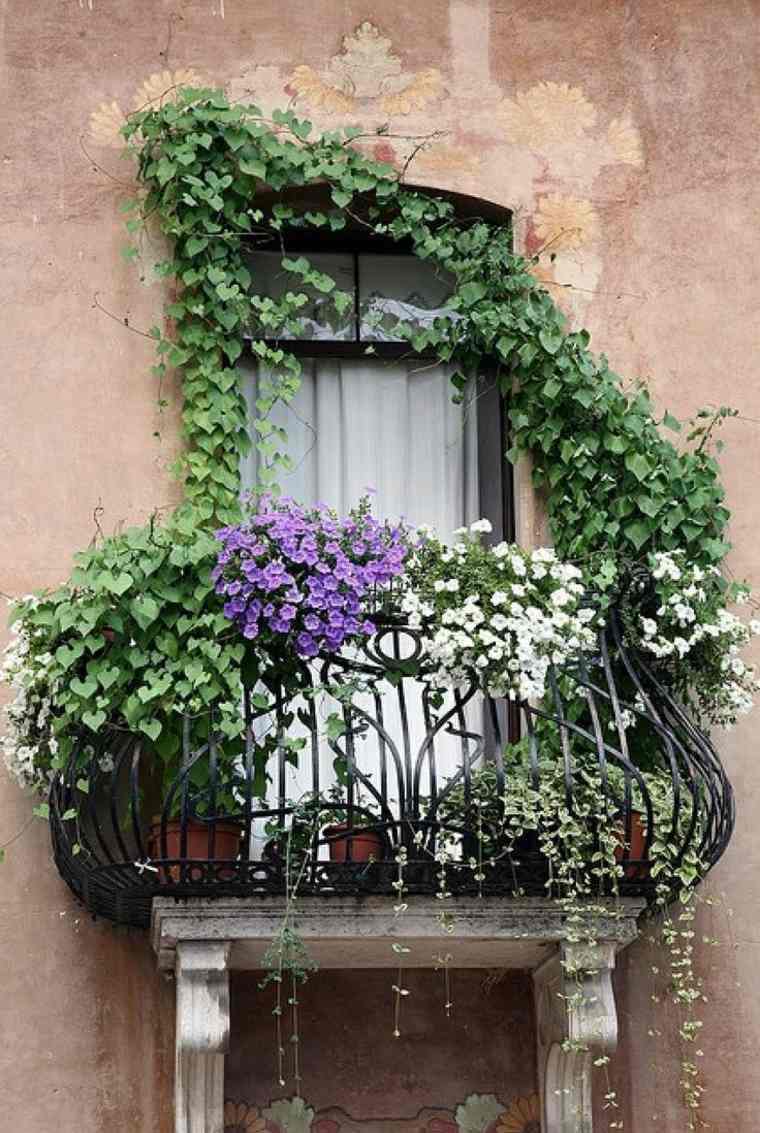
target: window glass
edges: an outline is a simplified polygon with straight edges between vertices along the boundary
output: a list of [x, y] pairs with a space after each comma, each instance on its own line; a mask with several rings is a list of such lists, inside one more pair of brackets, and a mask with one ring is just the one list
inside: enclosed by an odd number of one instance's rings
[[[355, 318], [353, 306], [346, 312], [339, 314], [330, 295], [304, 284], [298, 275], [282, 267], [283, 253], [271, 251], [255, 251], [246, 258], [253, 278], [252, 289], [256, 294], [279, 300], [288, 292], [308, 295], [308, 303], [299, 309], [298, 314], [302, 324], [300, 330], [296, 331], [267, 326], [265, 319], [254, 319], [250, 327], [251, 335], [258, 337], [291, 340], [306, 340], [353, 341], [355, 337]], [[352, 253], [310, 253], [306, 255], [311, 267], [335, 280], [337, 290], [353, 294], [355, 287], [354, 257]], [[297, 258], [298, 253], [287, 253], [288, 258]]]
[[[298, 276], [282, 267], [283, 253], [273, 251], [255, 251], [248, 256], [248, 265], [254, 279], [253, 288], [256, 294], [280, 300], [289, 292], [306, 294], [309, 302], [293, 316], [300, 319], [300, 328], [284, 328], [267, 322], [265, 311], [251, 322], [250, 333], [256, 337], [302, 341], [403, 343], [407, 341], [396, 329], [400, 322], [420, 328], [430, 326], [434, 318], [448, 314], [446, 303], [453, 290], [452, 277], [429, 263], [407, 254], [303, 253], [311, 267], [333, 279], [338, 291], [351, 294], [355, 299], [348, 310], [340, 314], [331, 294], [303, 284]], [[300, 252], [288, 252], [289, 258], [298, 258]]]
[[430, 326], [436, 317], [454, 314], [445, 308], [453, 289], [451, 274], [440, 271], [429, 262], [408, 255], [368, 254], [358, 256], [358, 273], [360, 308], [360, 336], [363, 340], [382, 341], [400, 341], [395, 325], [400, 321], [421, 328]]

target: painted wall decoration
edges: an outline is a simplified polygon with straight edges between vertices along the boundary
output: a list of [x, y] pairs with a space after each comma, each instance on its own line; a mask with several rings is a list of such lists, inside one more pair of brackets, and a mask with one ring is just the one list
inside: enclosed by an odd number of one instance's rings
[[540, 1133], [539, 1099], [536, 1094], [515, 1097], [506, 1107], [492, 1094], [471, 1094], [454, 1111], [434, 1108], [423, 1109], [412, 1119], [384, 1118], [356, 1121], [338, 1107], [316, 1112], [301, 1098], [276, 1101], [262, 1108], [243, 1102], [227, 1101], [224, 1109], [225, 1133], [395, 1133], [516, 1133]]
[[378, 110], [389, 117], [399, 114], [406, 115], [441, 97], [444, 92], [443, 78], [438, 68], [429, 68], [413, 73], [404, 71], [402, 60], [394, 53], [392, 42], [371, 22], [365, 21], [350, 35], [344, 37], [342, 51], [334, 56], [321, 71], [305, 64], [298, 65], [289, 77], [285, 89], [293, 98], [297, 108], [300, 102], [309, 107], [317, 107], [330, 114], [355, 117], [358, 112]]
[[98, 146], [120, 150], [124, 148], [124, 139], [121, 132], [129, 112], [145, 108], [151, 104], [162, 105], [173, 100], [179, 87], [202, 85], [209, 80], [198, 70], [191, 68], [184, 68], [173, 71], [165, 70], [153, 73], [137, 84], [127, 106], [123, 106], [115, 100], [101, 102], [90, 116], [89, 139]]
[[595, 198], [596, 183], [608, 168], [637, 171], [645, 164], [642, 139], [630, 107], [616, 107], [614, 114], [597, 104], [584, 87], [548, 78], [507, 89], [490, 77], [488, 7], [452, 0], [450, 11], [451, 52], [446, 75], [438, 66], [410, 68], [401, 49], [379, 24], [366, 20], [344, 34], [336, 52], [324, 59], [294, 59], [291, 64], [273, 65], [264, 58], [251, 58], [250, 45], [237, 68], [229, 64], [217, 75], [207, 60], [202, 66], [153, 73], [137, 83], [129, 106], [106, 97], [91, 115], [89, 138], [96, 147], [120, 146], [119, 130], [129, 109], [168, 98], [180, 83], [221, 82], [232, 100], [255, 102], [265, 113], [287, 104], [314, 122], [316, 129], [330, 129], [341, 123], [362, 124], [373, 137], [358, 142], [380, 159], [402, 166], [416, 150], [408, 180], [477, 195], [509, 205], [515, 211], [517, 243], [529, 254], [541, 256], [536, 272], [572, 320], [581, 319], [601, 279], [606, 220]]

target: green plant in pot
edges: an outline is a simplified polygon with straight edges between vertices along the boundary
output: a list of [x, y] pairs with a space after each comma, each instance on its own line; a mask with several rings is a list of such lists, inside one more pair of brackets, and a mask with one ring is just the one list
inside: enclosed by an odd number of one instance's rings
[[310, 793], [288, 808], [291, 813], [290, 821], [284, 826], [274, 817], [265, 829], [270, 838], [264, 850], [264, 857], [273, 860], [283, 860], [286, 852], [290, 852], [295, 861], [301, 861], [306, 854], [316, 857], [321, 845], [328, 845], [330, 861], [363, 863], [386, 860], [390, 855], [390, 844], [382, 826], [379, 813], [365, 792], [356, 788], [349, 805], [346, 787], [337, 782], [326, 793]]

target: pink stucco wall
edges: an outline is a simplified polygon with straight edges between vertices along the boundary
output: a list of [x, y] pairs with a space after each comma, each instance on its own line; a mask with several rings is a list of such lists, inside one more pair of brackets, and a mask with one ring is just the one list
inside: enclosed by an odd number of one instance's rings
[[[12, 595], [61, 580], [75, 550], [93, 538], [95, 511], [105, 532], [177, 499], [166, 471], [177, 448], [177, 400], [159, 416], [150, 372], [151, 344], [139, 334], [158, 318], [164, 293], [148, 267], [159, 248], [146, 245], [139, 269], [121, 259], [120, 199], [130, 194], [131, 169], [114, 143], [122, 114], [195, 73], [267, 108], [290, 100], [320, 126], [355, 120], [397, 136], [441, 131], [416, 161], [415, 180], [492, 199], [516, 211], [518, 241], [530, 250], [550, 240], [557, 259], [542, 268], [548, 284], [621, 373], [646, 378], [659, 405], [686, 416], [706, 402], [736, 404], [743, 416], [729, 426], [723, 467], [734, 518], [732, 568], [760, 585], [760, 494], [754, 489], [760, 472], [757, 292], [760, 273], [756, 141], [760, 96], [758, 0], [639, 0], [634, 4], [601, 0], [447, 0], [281, 4], [268, 0], [0, 0], [0, 218], [2, 222], [2, 397], [0, 401], [0, 590]], [[0, 786], [0, 842], [15, 837], [0, 872], [0, 954], [4, 959], [0, 1025], [0, 1126], [17, 1133], [169, 1130], [172, 989], [160, 981], [144, 938], [116, 935], [79, 913], [53, 871], [44, 826], [28, 822], [31, 805], [3, 776]], [[758, 776], [756, 723], [748, 722], [720, 742], [740, 802], [737, 836], [707, 888], [715, 902], [702, 910], [700, 935], [721, 937], [722, 946], [699, 945], [709, 999], [703, 1041], [707, 1116], [717, 1133], [754, 1133], [760, 1102], [754, 1055], [760, 1037]], [[668, 1032], [651, 1037], [651, 956], [643, 943], [626, 953], [618, 976], [624, 1043], [611, 1071], [625, 1100], [626, 1129], [642, 1129], [656, 1112], [661, 1133], [680, 1133], [684, 1123], [669, 1099], [674, 1067]], [[403, 158], [408, 140], [384, 136], [376, 145], [381, 156]]]
[[[446, 998], [443, 973], [432, 968], [408, 970], [402, 981], [410, 993], [402, 1005], [399, 1037], [393, 1038], [392, 985], [398, 976], [394, 970], [321, 971], [308, 980], [299, 992], [301, 1094], [325, 1133], [392, 1133], [395, 1129], [426, 1133], [457, 1133], [456, 1112], [460, 1107], [481, 1108], [497, 1122], [517, 1104], [531, 1105], [537, 1088], [531, 981], [527, 973], [454, 970], [450, 978], [451, 1014], [444, 1012]], [[294, 1094], [292, 1024], [287, 1005], [283, 1019], [285, 1086], [278, 1086], [273, 987], [260, 988], [258, 973], [234, 973], [231, 984], [232, 1008], [231, 1051], [226, 1064], [225, 1093], [231, 1101], [262, 1114], [278, 1099], [290, 1099]]]

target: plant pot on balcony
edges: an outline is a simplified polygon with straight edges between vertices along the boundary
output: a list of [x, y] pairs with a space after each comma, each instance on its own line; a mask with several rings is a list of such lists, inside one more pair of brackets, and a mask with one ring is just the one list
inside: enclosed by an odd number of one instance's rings
[[[184, 860], [199, 862], [235, 861], [239, 854], [243, 825], [232, 821], [218, 821], [215, 826], [213, 858], [209, 853], [209, 824], [197, 819], [188, 819], [185, 824], [186, 838], [186, 850]], [[181, 859], [182, 833], [182, 822], [179, 818], [165, 822], [167, 859]], [[162, 855], [161, 835], [162, 826], [160, 817], [154, 817], [149, 836], [148, 843], [150, 857], [160, 859]], [[176, 882], [180, 880], [181, 868], [178, 864], [162, 869], [162, 874]], [[235, 871], [227, 871], [233, 877]]]
[[[650, 877], [651, 863], [647, 860], [647, 851], [646, 844], [647, 836], [646, 815], [634, 809], [631, 813], [630, 834], [630, 843], [627, 849], [627, 856], [634, 864], [626, 865], [624, 872], [625, 881], [641, 881], [646, 880]], [[622, 863], [626, 852], [625, 838], [626, 834], [626, 826], [625, 819], [621, 816], [619, 828], [619, 845], [615, 851], [615, 856], [618, 863]]]
[[379, 832], [357, 828], [355, 833], [345, 835], [350, 828], [348, 823], [343, 822], [326, 827], [323, 832], [323, 836], [329, 844], [331, 862], [347, 862], [350, 844], [350, 862], [382, 861], [385, 856], [385, 846], [383, 838]]

